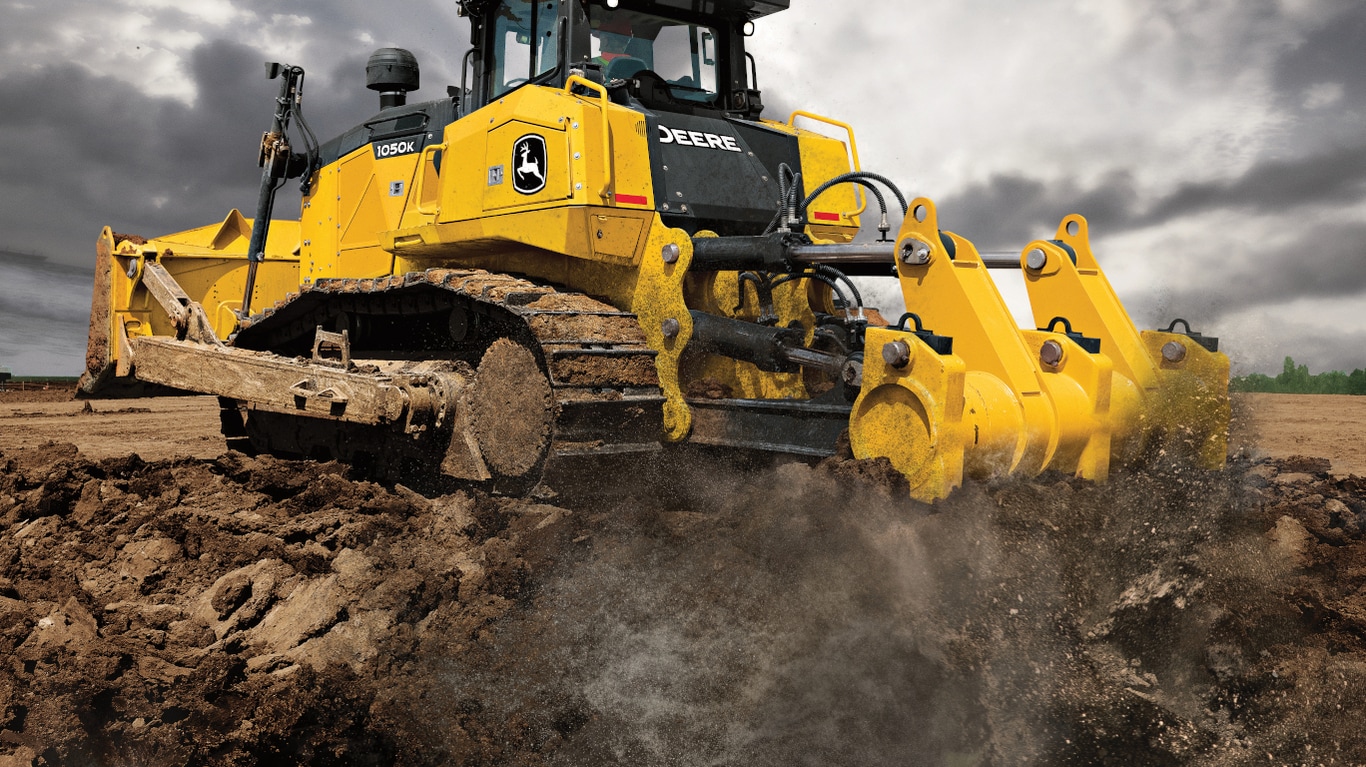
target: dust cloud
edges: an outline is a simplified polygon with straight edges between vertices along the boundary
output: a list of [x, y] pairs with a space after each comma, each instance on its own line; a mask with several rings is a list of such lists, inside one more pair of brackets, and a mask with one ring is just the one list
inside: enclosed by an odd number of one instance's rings
[[[455, 700], [488, 700], [490, 686], [519, 694], [492, 698], [495, 716], [518, 722], [531, 709], [555, 711], [548, 725], [556, 734], [551, 764], [810, 765], [1098, 763], [1182, 762], [1198, 753], [1240, 753], [1245, 724], [1237, 720], [1238, 704], [1220, 684], [1243, 683], [1269, 646], [1296, 640], [1305, 630], [1274, 589], [1291, 568], [1262, 533], [1257, 492], [1236, 473], [1214, 474], [1171, 467], [1156, 474], [1120, 476], [1104, 487], [1059, 477], [971, 486], [935, 506], [913, 503], [887, 488], [839, 477], [844, 464], [832, 461], [814, 468], [796, 464], [747, 472], [713, 463], [689, 466], [602, 512], [579, 541], [582, 551], [558, 565], [517, 613], [496, 627], [485, 653], [436, 662], [433, 675]], [[478, 671], [498, 667], [496, 680]]]

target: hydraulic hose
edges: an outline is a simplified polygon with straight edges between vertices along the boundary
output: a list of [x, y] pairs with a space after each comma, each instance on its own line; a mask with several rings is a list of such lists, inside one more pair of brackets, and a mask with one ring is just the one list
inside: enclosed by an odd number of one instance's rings
[[778, 179], [780, 187], [780, 198], [777, 212], [765, 230], [765, 235], [775, 232], [786, 222], [790, 222], [796, 218], [796, 195], [800, 186], [801, 174], [793, 171], [790, 166], [785, 163], [780, 163], [778, 171]]
[[[887, 187], [896, 197], [902, 209], [903, 215], [908, 211], [909, 205], [904, 195], [891, 180], [882, 175], [867, 171], [853, 171], [830, 179], [819, 187], [804, 200], [801, 206], [801, 210], [804, 214], [807, 207], [822, 193], [837, 184], [853, 182], [858, 179], [864, 182], [871, 181], [879, 183]], [[870, 186], [866, 183], [861, 184], [865, 186]]]
[[[772, 281], [771, 286], [776, 287], [787, 282], [805, 279], [810, 279], [823, 283], [830, 287], [844, 307], [846, 318], [849, 316], [851, 304], [848, 297], [840, 287], [838, 281], [817, 271], [807, 271], [799, 273], [784, 275]], [[863, 309], [860, 298], [858, 308], [861, 315]]]

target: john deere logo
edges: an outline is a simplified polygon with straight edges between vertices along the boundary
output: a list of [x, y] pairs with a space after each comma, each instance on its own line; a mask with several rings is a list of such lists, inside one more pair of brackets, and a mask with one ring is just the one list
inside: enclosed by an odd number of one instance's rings
[[528, 134], [518, 139], [513, 148], [513, 186], [516, 191], [525, 195], [534, 195], [546, 187], [547, 152], [544, 138], [537, 134]]

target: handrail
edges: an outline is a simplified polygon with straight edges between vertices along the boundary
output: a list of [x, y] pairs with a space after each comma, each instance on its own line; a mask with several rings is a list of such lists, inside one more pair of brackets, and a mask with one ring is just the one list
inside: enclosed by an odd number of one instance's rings
[[[852, 125], [814, 113], [802, 110], [792, 112], [788, 122], [789, 127], [795, 127], [795, 122], [798, 117], [803, 117], [835, 127], [842, 129], [847, 133], [849, 141], [849, 150], [852, 157], [853, 171], [862, 171], [854, 131]], [[868, 207], [868, 198], [861, 187], [855, 186], [856, 199], [861, 199], [860, 207], [850, 215], [854, 216], [861, 215]]]
[[611, 150], [610, 124], [608, 110], [609, 98], [607, 90], [604, 86], [578, 75], [571, 75], [567, 78], [565, 89], [566, 94], [579, 96], [571, 92], [575, 83], [599, 93], [599, 107], [602, 117], [602, 163], [605, 179], [602, 189], [599, 193], [600, 197], [610, 200], [613, 183], [613, 161]]
[[421, 152], [415, 172], [416, 179], [412, 191], [416, 203], [415, 208], [419, 215], [437, 215], [440, 211], [440, 197], [436, 197], [436, 208], [428, 210], [423, 206], [423, 198], [425, 190], [426, 167], [428, 154], [446, 150], [447, 145], [444, 143], [428, 145]]

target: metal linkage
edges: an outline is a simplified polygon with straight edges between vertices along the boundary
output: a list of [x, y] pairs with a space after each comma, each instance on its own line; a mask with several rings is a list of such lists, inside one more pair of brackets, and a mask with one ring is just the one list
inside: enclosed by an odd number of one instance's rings
[[[858, 267], [872, 266], [878, 269], [877, 274], [893, 275], [897, 253], [895, 242], [832, 244], [815, 244], [803, 235], [775, 233], [757, 237], [711, 237], [694, 239], [693, 271], [753, 270], [798, 271], [805, 266], [828, 265], [841, 267], [855, 273], [864, 273]], [[991, 269], [1021, 269], [1021, 258], [1018, 253], [1006, 251], [979, 252], [984, 265]]]
[[[258, 264], [265, 260], [265, 251], [276, 193], [286, 179], [304, 176], [303, 190], [306, 194], [317, 149], [317, 141], [301, 112], [302, 92], [305, 73], [301, 67], [270, 63], [266, 64], [269, 79], [282, 78], [271, 129], [263, 135], [258, 160], [262, 173], [255, 216], [248, 248], [248, 268], [242, 306], [238, 314], [239, 318], [247, 318], [250, 314]], [[298, 117], [307, 151], [301, 155], [293, 154], [286, 134], [293, 117]]]

